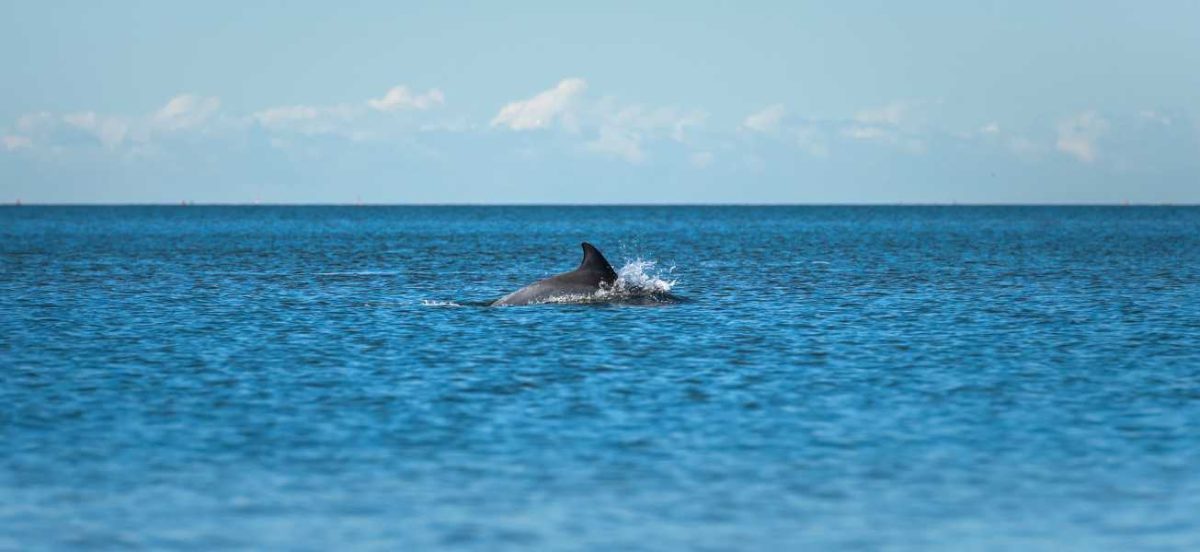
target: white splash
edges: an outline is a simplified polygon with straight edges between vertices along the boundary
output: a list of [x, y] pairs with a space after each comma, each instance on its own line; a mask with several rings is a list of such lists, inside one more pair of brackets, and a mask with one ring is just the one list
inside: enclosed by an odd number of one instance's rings
[[[618, 277], [612, 288], [614, 292], [630, 295], [643, 295], [668, 293], [677, 282], [677, 280], [663, 278], [664, 274], [662, 270], [656, 269], [657, 262], [638, 258], [627, 263], [617, 271]], [[676, 267], [672, 266], [665, 270], [665, 275], [670, 276]]]
[[423, 306], [440, 307], [461, 307], [462, 305], [453, 301], [443, 300], [422, 300], [421, 303]]

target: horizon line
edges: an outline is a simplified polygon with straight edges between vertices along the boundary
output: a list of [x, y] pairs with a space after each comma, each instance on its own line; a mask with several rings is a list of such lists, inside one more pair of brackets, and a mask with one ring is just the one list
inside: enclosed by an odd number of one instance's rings
[[698, 202], [690, 203], [654, 202], [638, 203], [630, 202], [594, 203], [551, 202], [542, 203], [524, 202], [400, 202], [393, 203], [376, 202], [195, 202], [191, 201], [171, 202], [25, 202], [18, 200], [14, 202], [0, 203], [0, 207], [14, 208], [19, 207], [1200, 207], [1200, 203], [1178, 202], [942, 202]]

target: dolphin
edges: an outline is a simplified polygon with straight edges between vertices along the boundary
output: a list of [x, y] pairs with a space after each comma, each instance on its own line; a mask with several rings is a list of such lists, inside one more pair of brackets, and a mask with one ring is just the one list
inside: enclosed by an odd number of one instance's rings
[[504, 306], [525, 305], [541, 302], [554, 297], [582, 295], [592, 295], [603, 286], [610, 286], [617, 280], [617, 275], [609, 263], [598, 249], [589, 243], [583, 241], [581, 245], [584, 255], [581, 264], [574, 270], [541, 280], [502, 297], [491, 304], [491, 306]]

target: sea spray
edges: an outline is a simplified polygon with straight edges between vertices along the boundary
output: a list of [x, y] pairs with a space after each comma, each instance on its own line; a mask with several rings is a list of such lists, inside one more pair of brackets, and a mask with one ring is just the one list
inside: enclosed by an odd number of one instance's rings
[[[628, 262], [617, 271], [618, 278], [613, 287], [613, 291], [637, 294], [659, 294], [668, 293], [677, 282], [677, 280], [663, 278], [663, 271], [656, 269], [657, 262], [652, 260], [645, 260], [641, 258], [637, 258]], [[665, 272], [667, 276], [672, 274], [676, 266], [672, 265]]]

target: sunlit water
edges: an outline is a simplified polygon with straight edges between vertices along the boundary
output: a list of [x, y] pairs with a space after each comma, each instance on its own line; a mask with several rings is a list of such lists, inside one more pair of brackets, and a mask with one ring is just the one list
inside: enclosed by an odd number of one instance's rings
[[[1200, 208], [274, 208], [6, 208], [0, 218], [0, 549], [461, 549], [500, 550], [821, 549], [1200, 549]], [[629, 284], [662, 288], [678, 300], [488, 308], [483, 305], [536, 279], [576, 267], [584, 239], [598, 245]]]

